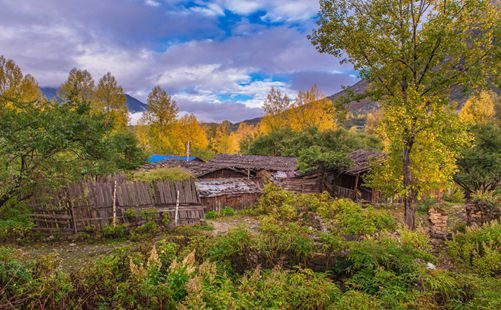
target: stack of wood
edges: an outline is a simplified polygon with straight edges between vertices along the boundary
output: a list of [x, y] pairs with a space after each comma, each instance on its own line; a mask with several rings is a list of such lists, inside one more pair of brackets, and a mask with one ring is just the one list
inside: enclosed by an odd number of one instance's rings
[[429, 227], [429, 233], [431, 238], [442, 239], [446, 239], [448, 234], [447, 230], [447, 226], [448, 216], [444, 211], [438, 208], [434, 207], [430, 207], [428, 211]]
[[482, 225], [488, 222], [499, 219], [501, 218], [501, 209], [499, 206], [495, 207], [489, 206], [488, 204], [479, 202], [480, 203], [470, 203], [466, 205], [467, 223], [469, 226], [474, 225]]

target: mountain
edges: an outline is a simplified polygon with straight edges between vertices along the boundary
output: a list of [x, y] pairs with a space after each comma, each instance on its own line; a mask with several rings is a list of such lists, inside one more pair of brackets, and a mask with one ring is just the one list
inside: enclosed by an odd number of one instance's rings
[[[127, 94], [126, 95], [126, 102], [130, 113], [143, 112], [147, 110], [147, 105], [139, 100]], [[59, 102], [59, 98], [57, 98], [57, 88], [47, 87], [42, 87], [40, 88], [45, 97], [47, 97], [49, 100], [55, 97]]]

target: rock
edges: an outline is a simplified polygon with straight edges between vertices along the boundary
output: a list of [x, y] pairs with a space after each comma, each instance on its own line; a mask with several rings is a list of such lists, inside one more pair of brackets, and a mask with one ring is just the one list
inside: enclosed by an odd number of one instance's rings
[[75, 243], [71, 243], [70, 242], [69, 246], [73, 247], [77, 245]]
[[433, 263], [429, 262], [426, 264], [426, 268], [429, 270], [435, 270], [436, 268], [436, 267]]

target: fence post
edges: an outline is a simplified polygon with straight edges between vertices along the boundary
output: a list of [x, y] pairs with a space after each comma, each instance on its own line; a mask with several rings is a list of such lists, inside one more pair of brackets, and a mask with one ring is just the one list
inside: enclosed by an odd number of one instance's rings
[[71, 215], [73, 224], [73, 230], [76, 235], [78, 232], [76, 218], [72, 201], [71, 200], [67, 187], [65, 193], [66, 193], [67, 203], [69, 204], [70, 208]]
[[179, 202], [179, 190], [177, 190], [176, 198], [175, 215], [175, 226], [179, 225], [178, 224], [178, 218]]
[[114, 182], [113, 191], [113, 201], [112, 203], [113, 213], [112, 224], [114, 228], [116, 225], [116, 190], [117, 182], [115, 178]]

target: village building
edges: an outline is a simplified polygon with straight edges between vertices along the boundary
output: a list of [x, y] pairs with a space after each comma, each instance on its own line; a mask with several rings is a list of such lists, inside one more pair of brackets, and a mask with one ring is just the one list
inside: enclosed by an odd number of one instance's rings
[[332, 169], [322, 173], [316, 172], [301, 174], [297, 169], [297, 158], [293, 157], [267, 156], [232, 154], [220, 154], [206, 162], [196, 160], [192, 161], [180, 160], [176, 158], [171, 158], [146, 165], [142, 168], [148, 170], [163, 167], [180, 167], [189, 171], [196, 179], [195, 183], [205, 211], [214, 210], [218, 211], [225, 207], [230, 207], [237, 210], [245, 208], [255, 203], [262, 194], [263, 185], [268, 180], [280, 186], [289, 191], [303, 193], [319, 193], [326, 191], [337, 197], [349, 198], [360, 202], [377, 202], [379, 198], [379, 192], [365, 186], [363, 180], [373, 161], [381, 158], [381, 153], [364, 150], [358, 150], [349, 154], [352, 164], [349, 169], [339, 170]]

